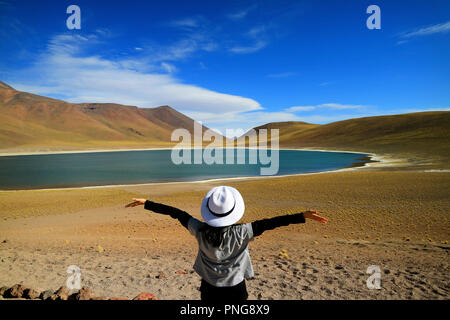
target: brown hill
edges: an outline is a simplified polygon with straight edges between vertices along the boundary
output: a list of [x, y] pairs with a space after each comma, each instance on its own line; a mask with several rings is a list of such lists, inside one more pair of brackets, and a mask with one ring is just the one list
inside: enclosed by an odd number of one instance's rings
[[335, 122], [323, 125], [313, 125], [301, 122], [270, 123], [257, 128], [280, 128], [280, 146], [287, 148], [315, 148], [334, 149], [355, 150], [369, 152], [402, 154], [409, 155], [413, 154], [427, 157], [445, 159], [450, 158], [450, 112], [445, 111], [426, 112], [358, 118]]
[[0, 149], [12, 151], [65, 150], [95, 148], [167, 147], [175, 144], [170, 141], [171, 134], [174, 129], [183, 128], [193, 132], [194, 120], [168, 106], [147, 109], [110, 103], [88, 103], [74, 104], [59, 100], [15, 90], [7, 84], [0, 82]]
[[12, 87], [1, 81], [0, 82], [0, 88], [13, 89]]
[[260, 126], [253, 128], [256, 130], [263, 129], [267, 129], [270, 137], [270, 129], [280, 129], [279, 135], [279, 139], [280, 145], [284, 146], [290, 144], [293, 138], [293, 136], [301, 132], [314, 128], [321, 126], [319, 124], [314, 124], [298, 121], [288, 121], [284, 122], [276, 122], [270, 123]]

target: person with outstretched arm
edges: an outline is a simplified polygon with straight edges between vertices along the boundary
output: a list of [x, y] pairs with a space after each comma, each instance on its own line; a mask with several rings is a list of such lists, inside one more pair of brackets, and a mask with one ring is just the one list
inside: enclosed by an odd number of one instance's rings
[[325, 224], [327, 219], [318, 215], [316, 211], [308, 211], [265, 219], [243, 224], [236, 224], [243, 216], [245, 209], [244, 201], [240, 193], [234, 188], [226, 186], [220, 186], [212, 189], [207, 193], [202, 202], [201, 213], [205, 223], [193, 217], [186, 212], [176, 208], [144, 199], [133, 198], [133, 201], [124, 207], [134, 207], [143, 204], [145, 209], [169, 216], [179, 221], [197, 240], [199, 247], [198, 254], [194, 264], [194, 269], [202, 279], [200, 289], [202, 300], [211, 302], [238, 301], [247, 300], [248, 296], [245, 280], [254, 276], [253, 269], [248, 249], [248, 243], [256, 237], [261, 235], [265, 231], [292, 224], [305, 223], [305, 219], [311, 219]]

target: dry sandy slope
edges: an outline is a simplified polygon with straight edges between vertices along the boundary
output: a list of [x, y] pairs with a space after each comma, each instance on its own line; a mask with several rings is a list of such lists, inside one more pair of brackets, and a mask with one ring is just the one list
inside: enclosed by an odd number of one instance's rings
[[[146, 211], [141, 207], [124, 210], [123, 206], [131, 196], [140, 196], [180, 207], [198, 218], [201, 199], [207, 190], [218, 184], [227, 184], [238, 188], [244, 196], [247, 210], [243, 222], [316, 208], [331, 220], [327, 226], [308, 221], [305, 225], [290, 226], [267, 232], [250, 244], [250, 249], [256, 274], [254, 279], [247, 281], [251, 299], [449, 299], [448, 253], [450, 198], [450, 172], [370, 171], [361, 170], [280, 178], [236, 180], [223, 182], [187, 183], [90, 189], [42, 191], [0, 192], [0, 240], [7, 239], [7, 243], [0, 243], [0, 286], [21, 283], [44, 289], [55, 289], [64, 284], [67, 278], [66, 268], [73, 263], [82, 268], [83, 284], [89, 286], [99, 295], [133, 297], [143, 291], [149, 291], [164, 299], [199, 299], [199, 277], [191, 270], [196, 253], [196, 242], [179, 223], [167, 217]], [[382, 290], [370, 290], [366, 288], [367, 266], [379, 265], [382, 271]], [[189, 274], [181, 275], [174, 273], [181, 268], [187, 270]], [[289, 258], [278, 256], [284, 248]], [[161, 272], [166, 276], [161, 279], [157, 277]]]

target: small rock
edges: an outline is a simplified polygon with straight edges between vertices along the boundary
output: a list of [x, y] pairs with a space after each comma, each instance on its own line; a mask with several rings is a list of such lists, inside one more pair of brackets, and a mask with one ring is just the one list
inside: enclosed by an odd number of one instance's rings
[[336, 265], [335, 268], [337, 270], [342, 270], [343, 268], [344, 267], [340, 265]]
[[20, 284], [16, 284], [10, 288], [4, 293], [4, 297], [9, 298], [21, 298], [25, 289], [27, 289], [26, 287]]
[[139, 295], [132, 299], [135, 300], [158, 300], [158, 298], [152, 294], [145, 292], [144, 293], [140, 293]]
[[158, 279], [162, 280], [166, 278], [165, 274], [162, 272], [161, 272], [155, 277]]
[[9, 240], [5, 239], [1, 242], [3, 243], [7, 243], [8, 241]]
[[23, 293], [23, 297], [27, 299], [38, 299], [40, 296], [40, 292], [32, 288], [27, 288], [29, 289], [25, 289]]
[[44, 300], [48, 300], [53, 295], [53, 291], [49, 290], [46, 290], [42, 292], [41, 293], [39, 297], [40, 299]]
[[187, 271], [183, 270], [179, 270], [174, 273], [178, 274], [187, 274]]
[[3, 287], [1, 287], [0, 290], [0, 296], [3, 296], [5, 293], [9, 288], [5, 286]]
[[89, 300], [95, 297], [95, 294], [89, 288], [83, 287], [83, 288], [78, 291], [78, 292], [73, 294], [70, 296], [70, 300]]
[[61, 286], [50, 298], [50, 300], [68, 300], [69, 295], [69, 291], [65, 286]]
[[103, 296], [99, 296], [101, 297], [93, 297], [89, 300], [108, 300], [107, 297]]

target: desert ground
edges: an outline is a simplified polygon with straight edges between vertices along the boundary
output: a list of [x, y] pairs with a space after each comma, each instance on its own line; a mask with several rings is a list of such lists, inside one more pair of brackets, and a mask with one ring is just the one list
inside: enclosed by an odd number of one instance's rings
[[[67, 282], [67, 266], [76, 265], [82, 269], [82, 286], [87, 286], [99, 296], [132, 298], [141, 292], [151, 292], [160, 299], [200, 299], [200, 278], [192, 269], [197, 252], [196, 240], [175, 219], [145, 210], [141, 207], [123, 208], [134, 197], [142, 197], [178, 207], [200, 219], [200, 203], [205, 193], [213, 186], [224, 184], [237, 188], [243, 195], [246, 205], [246, 211], [242, 222], [249, 222], [263, 218], [315, 209], [330, 220], [326, 225], [310, 221], [300, 225], [293, 225], [266, 232], [248, 245], [256, 275], [247, 281], [249, 299], [450, 299], [449, 253], [450, 171], [407, 166], [392, 162], [377, 164], [335, 172], [284, 177], [241, 179], [217, 181], [51, 190], [0, 191], [0, 287], [18, 283], [44, 290], [55, 290]], [[381, 290], [368, 289], [365, 282], [369, 276], [366, 271], [372, 264], [381, 268]], [[185, 274], [176, 273], [185, 269]]]

